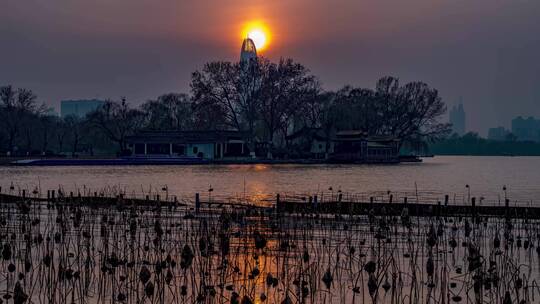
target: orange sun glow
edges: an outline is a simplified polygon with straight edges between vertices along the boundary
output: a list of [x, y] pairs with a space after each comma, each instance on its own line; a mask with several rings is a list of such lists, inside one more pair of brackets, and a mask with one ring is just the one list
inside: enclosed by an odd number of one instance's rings
[[242, 39], [247, 38], [245, 37], [252, 39], [258, 51], [265, 50], [268, 46], [270, 39], [270, 32], [268, 28], [264, 23], [257, 21], [252, 21], [254, 22], [249, 22], [244, 25], [242, 31]]

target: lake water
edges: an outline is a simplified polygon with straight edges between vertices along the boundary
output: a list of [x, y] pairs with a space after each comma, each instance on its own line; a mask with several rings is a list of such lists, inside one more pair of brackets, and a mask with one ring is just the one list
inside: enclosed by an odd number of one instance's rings
[[[229, 303], [246, 298], [243, 303], [442, 303], [520, 303], [520, 298], [532, 303], [540, 296], [536, 282], [539, 275], [540, 244], [538, 219], [481, 218], [474, 220], [461, 216], [425, 217], [352, 215], [341, 216], [290, 214], [238, 205], [224, 208], [218, 205], [205, 206], [200, 213], [182, 205], [158, 208], [144, 204], [126, 207], [119, 204], [114, 208], [100, 208], [91, 204], [73, 204], [64, 209], [61, 204], [32, 202], [27, 204], [0, 203], [0, 234], [2, 238], [0, 268], [5, 279], [0, 281], [0, 298], [23, 296], [35, 303], [64, 303], [76, 301], [92, 304], [117, 302], [130, 303]], [[65, 191], [102, 191], [110, 195], [122, 191], [136, 196], [167, 193], [193, 198], [193, 192], [220, 198], [245, 196], [259, 202], [276, 194], [333, 195], [340, 190], [347, 195], [385, 197], [389, 192], [414, 197], [439, 199], [446, 193], [459, 203], [471, 196], [485, 197], [482, 203], [498, 203], [500, 196], [536, 204], [540, 195], [540, 158], [494, 157], [436, 157], [421, 163], [382, 166], [346, 165], [322, 165], [312, 166], [290, 165], [99, 167], [0, 167], [0, 183], [3, 193], [38, 188], [42, 191], [63, 187]]]
[[[442, 200], [445, 193], [449, 195], [451, 202], [462, 202], [470, 197], [483, 197], [483, 203], [498, 203], [505, 195], [502, 187], [507, 186], [507, 195], [511, 200], [534, 204], [540, 201], [540, 157], [474, 157], [438, 156], [425, 159], [423, 163], [405, 163], [397, 165], [205, 165], [183, 166], [120, 166], [62, 167], [0, 167], [0, 185], [4, 193], [13, 183], [15, 190], [40, 188], [43, 194], [48, 189], [57, 189], [61, 187], [66, 191], [97, 191], [112, 194], [122, 190], [128, 195], [143, 196], [149, 193], [165, 195], [176, 195], [180, 197], [193, 197], [195, 192], [199, 192], [203, 198], [232, 197], [240, 198], [247, 197], [256, 201], [269, 197], [274, 197], [277, 192], [283, 195], [294, 193], [298, 194], [335, 193], [340, 190], [345, 193], [353, 193], [367, 196], [375, 195], [383, 199], [388, 192], [416, 197]], [[212, 193], [207, 192], [212, 187]]]

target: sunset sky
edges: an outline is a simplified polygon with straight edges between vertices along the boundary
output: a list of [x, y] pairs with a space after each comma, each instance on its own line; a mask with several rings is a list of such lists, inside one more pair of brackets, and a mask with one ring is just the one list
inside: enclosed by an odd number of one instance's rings
[[238, 60], [243, 24], [256, 20], [265, 23], [271, 32], [271, 40], [263, 55], [275, 61], [281, 57], [291, 57], [305, 65], [321, 79], [325, 89], [337, 89], [346, 84], [371, 88], [379, 77], [389, 75], [400, 77], [404, 81], [421, 80], [438, 89], [450, 107], [462, 96], [467, 115], [468, 128], [486, 135], [488, 126], [509, 125], [510, 119], [517, 115], [540, 115], [540, 0], [276, 0], [272, 1], [220, 0], [2, 0], [0, 6], [0, 85], [10, 84], [34, 90], [41, 100], [57, 108], [61, 99], [126, 97], [135, 105], [166, 92], [189, 92], [190, 73], [212, 60]]

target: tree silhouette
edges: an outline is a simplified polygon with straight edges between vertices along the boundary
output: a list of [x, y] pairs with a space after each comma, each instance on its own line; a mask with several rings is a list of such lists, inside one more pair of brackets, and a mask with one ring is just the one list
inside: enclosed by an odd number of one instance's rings
[[144, 128], [152, 130], [177, 130], [177, 131], [189, 129], [193, 128], [193, 115], [192, 104], [189, 96], [185, 94], [170, 93], [159, 96], [156, 100], [150, 100], [144, 103], [141, 108], [145, 115]]
[[33, 113], [36, 108], [36, 95], [31, 90], [20, 88], [16, 90], [11, 86], [9, 85], [0, 88], [0, 99], [1, 103], [0, 108], [0, 123], [7, 134], [8, 142], [8, 150], [13, 153], [16, 138], [21, 132], [25, 117]]
[[120, 150], [122, 152], [126, 150], [126, 136], [131, 135], [142, 127], [143, 123], [143, 112], [137, 109], [132, 109], [127, 102], [125, 98], [122, 98], [121, 102], [118, 102], [110, 100], [106, 101], [104, 105], [88, 115], [88, 119], [93, 125], [101, 130], [107, 137], [110, 141], [117, 143]]

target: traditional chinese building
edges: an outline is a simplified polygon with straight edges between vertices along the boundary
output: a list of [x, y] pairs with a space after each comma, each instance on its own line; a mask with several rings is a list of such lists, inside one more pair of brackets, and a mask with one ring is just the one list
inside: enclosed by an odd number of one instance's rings
[[140, 157], [189, 157], [207, 159], [212, 159], [243, 158], [249, 156], [249, 151], [245, 143], [245, 137], [243, 133], [238, 131], [212, 130], [214, 131], [145, 131], [137, 133], [136, 135], [127, 137], [126, 140], [133, 156]]

